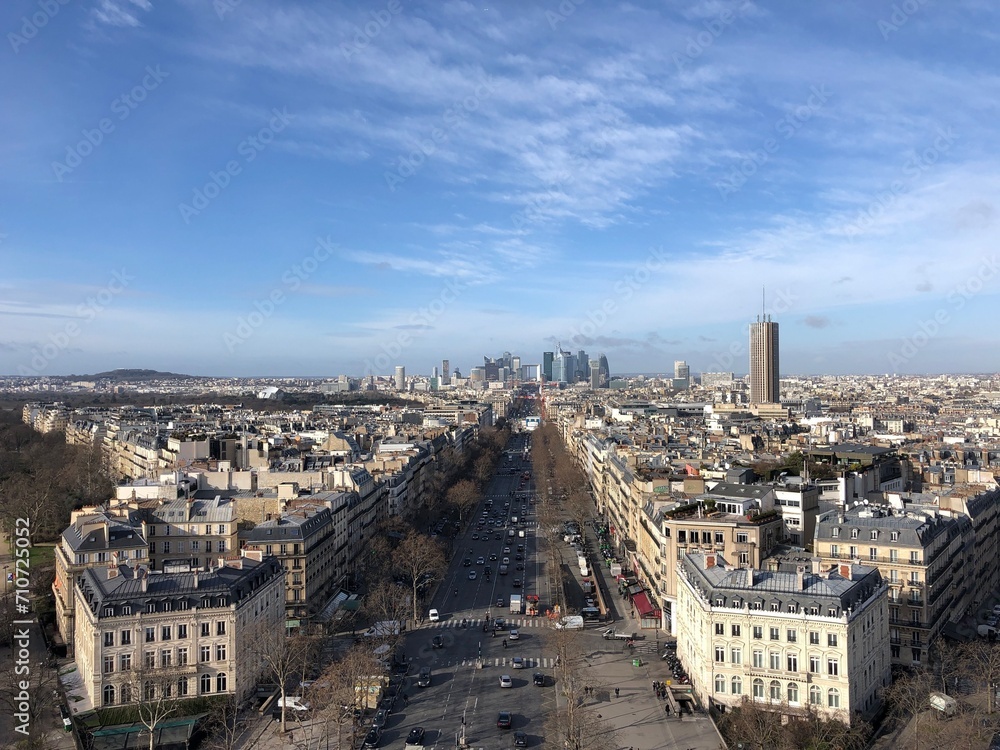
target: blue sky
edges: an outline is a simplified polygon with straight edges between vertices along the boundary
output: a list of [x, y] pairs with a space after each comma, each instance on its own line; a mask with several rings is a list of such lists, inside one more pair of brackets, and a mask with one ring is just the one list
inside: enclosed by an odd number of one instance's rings
[[764, 304], [781, 326], [782, 374], [1000, 371], [998, 233], [999, 9], [987, 0], [807, 3], [706, 0], [687, 2], [374, 2], [370, 3], [120, 0], [5, 2], [0, 153], [0, 373], [58, 375], [136, 366], [214, 376], [390, 374], [396, 363], [423, 374], [445, 357], [463, 371], [506, 349], [533, 363], [556, 345], [607, 354], [613, 372], [663, 372], [683, 358], [697, 371], [746, 370], [747, 326]]

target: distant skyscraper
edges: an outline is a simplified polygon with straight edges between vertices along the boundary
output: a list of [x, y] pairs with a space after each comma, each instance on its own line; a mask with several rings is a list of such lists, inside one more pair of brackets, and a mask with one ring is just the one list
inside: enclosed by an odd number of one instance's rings
[[608, 361], [605, 354], [601, 353], [598, 358], [600, 365], [602, 387], [606, 388], [609, 387], [610, 379], [610, 374]]
[[589, 360], [589, 365], [590, 385], [591, 389], [598, 389], [602, 387], [601, 380], [600, 361], [597, 359]]
[[405, 390], [405, 366], [395, 366], [395, 384], [396, 390], [401, 391]]
[[690, 383], [690, 369], [685, 361], [674, 361], [674, 380], [684, 380]]
[[441, 384], [450, 384], [450, 364], [449, 360], [445, 359], [442, 361]]
[[778, 324], [770, 321], [770, 316], [766, 316], [750, 326], [750, 404], [780, 403], [779, 380], [779, 339]]
[[510, 366], [512, 374], [514, 378], [520, 379], [521, 362], [521, 358], [517, 356], [512, 357]]
[[583, 350], [578, 350], [575, 360], [575, 380], [587, 380], [589, 377], [589, 355]]
[[542, 375], [545, 381], [548, 382], [552, 381], [553, 377], [553, 367], [554, 353], [550, 351], [546, 352], [543, 352]]

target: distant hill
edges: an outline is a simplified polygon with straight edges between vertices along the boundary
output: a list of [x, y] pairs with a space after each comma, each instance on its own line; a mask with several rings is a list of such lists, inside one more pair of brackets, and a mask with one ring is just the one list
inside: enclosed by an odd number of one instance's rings
[[149, 380], [191, 379], [196, 376], [144, 369], [117, 369], [90, 375], [71, 375], [66, 379], [85, 380], [93, 380], [106, 379], [124, 381]]

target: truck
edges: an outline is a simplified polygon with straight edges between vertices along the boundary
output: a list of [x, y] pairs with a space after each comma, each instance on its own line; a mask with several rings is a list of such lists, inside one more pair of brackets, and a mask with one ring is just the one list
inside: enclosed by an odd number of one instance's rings
[[944, 693], [938, 692], [931, 692], [929, 696], [929, 705], [946, 716], [953, 716], [957, 711], [958, 707], [958, 703], [956, 699]]
[[585, 576], [589, 576], [589, 571], [587, 562], [586, 557], [582, 554], [578, 554], [578, 563], [581, 575]]
[[610, 566], [610, 572], [612, 576], [617, 577], [622, 575], [622, 567], [620, 563], [613, 562]]
[[584, 579], [581, 583], [582, 590], [585, 595], [591, 595], [594, 590], [594, 586], [592, 582], [588, 579]]
[[630, 632], [620, 631], [614, 628], [609, 628], [603, 632], [603, 638], [607, 640], [615, 639], [622, 640], [637, 640], [637, 634]]
[[555, 624], [555, 629], [564, 629], [568, 630], [577, 629], [583, 629], [584, 625], [584, 620], [582, 616], [566, 616], [559, 622]]
[[510, 597], [510, 605], [509, 610], [511, 614], [522, 614], [522, 599], [521, 595], [517, 594], [512, 594]]

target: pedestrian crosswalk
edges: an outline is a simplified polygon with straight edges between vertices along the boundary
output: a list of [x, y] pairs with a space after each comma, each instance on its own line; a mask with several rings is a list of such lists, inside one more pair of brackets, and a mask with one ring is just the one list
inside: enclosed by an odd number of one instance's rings
[[[545, 617], [528, 617], [524, 618], [514, 618], [510, 619], [504, 618], [508, 629], [521, 629], [537, 627], [550, 627], [550, 621]], [[457, 618], [435, 622], [425, 622], [423, 628], [461, 628], [461, 618]], [[466, 619], [466, 625], [467, 629], [483, 631], [485, 619]]]
[[[530, 658], [523, 657], [523, 669], [553, 668], [555, 665], [555, 657]], [[512, 669], [512, 658], [501, 658], [492, 657], [483, 659], [486, 667], [499, 667]], [[472, 657], [461, 660], [461, 666], [468, 666], [477, 667], [479, 659]]]

